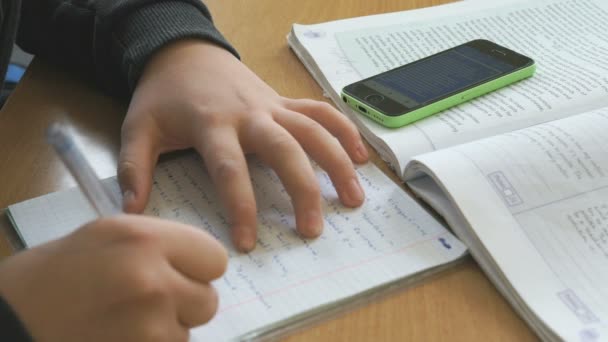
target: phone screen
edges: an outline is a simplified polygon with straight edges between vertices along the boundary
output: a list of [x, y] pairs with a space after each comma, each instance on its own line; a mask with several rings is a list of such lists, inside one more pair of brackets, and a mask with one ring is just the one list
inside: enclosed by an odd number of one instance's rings
[[349, 92], [388, 115], [399, 115], [416, 109], [514, 71], [526, 65], [528, 60], [523, 56], [488, 41], [475, 41], [468, 44], [461, 45], [434, 55], [364, 80], [353, 85]]

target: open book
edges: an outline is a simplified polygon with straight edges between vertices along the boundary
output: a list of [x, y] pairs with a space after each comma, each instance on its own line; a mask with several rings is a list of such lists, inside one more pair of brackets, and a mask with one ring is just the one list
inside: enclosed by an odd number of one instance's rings
[[[608, 339], [608, 3], [604, 0], [543, 0], [539, 1], [469, 1], [420, 10], [363, 17], [313, 25], [294, 25], [288, 39], [289, 44], [327, 94], [358, 126], [361, 132], [417, 194], [441, 214], [497, 287], [541, 338], [591, 341]], [[531, 78], [397, 130], [385, 128], [354, 112], [339, 99], [342, 86], [476, 38], [488, 39], [532, 57], [537, 62], [537, 74]]]

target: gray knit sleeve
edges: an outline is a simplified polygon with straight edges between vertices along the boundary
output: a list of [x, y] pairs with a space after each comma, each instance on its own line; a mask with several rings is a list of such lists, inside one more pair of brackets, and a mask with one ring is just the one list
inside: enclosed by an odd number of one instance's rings
[[25, 50], [67, 69], [74, 70], [92, 79], [104, 89], [111, 93], [130, 96], [147, 60], [154, 52], [170, 42], [184, 38], [196, 38], [211, 41], [225, 48], [238, 57], [237, 53], [215, 28], [208, 10], [201, 0], [23, 0], [21, 19], [17, 36], [17, 43]]

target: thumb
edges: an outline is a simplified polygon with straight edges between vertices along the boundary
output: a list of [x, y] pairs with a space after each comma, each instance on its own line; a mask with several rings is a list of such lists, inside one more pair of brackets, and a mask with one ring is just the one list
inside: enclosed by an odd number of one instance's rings
[[123, 194], [123, 210], [128, 213], [141, 213], [144, 209], [147, 203], [151, 189], [152, 178], [154, 170], [159, 154], [155, 146], [156, 145], [152, 131], [141, 128], [128, 130], [123, 129], [121, 140], [122, 140], [119, 157], [117, 174], [119, 183]]

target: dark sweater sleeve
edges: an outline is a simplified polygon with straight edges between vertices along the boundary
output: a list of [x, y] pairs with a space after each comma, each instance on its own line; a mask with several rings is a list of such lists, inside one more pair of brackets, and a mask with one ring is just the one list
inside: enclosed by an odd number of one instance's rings
[[225, 48], [238, 57], [237, 53], [214, 27], [209, 11], [200, 0], [22, 0], [22, 13], [17, 39], [19, 45], [25, 50], [66, 68], [74, 69], [91, 77], [106, 90], [114, 94], [131, 95], [149, 57], [161, 47], [175, 40], [186, 38], [196, 38], [210, 41]]
[[0, 341], [28, 342], [33, 341], [29, 334], [19, 319], [16, 314], [5, 300], [0, 296]]

